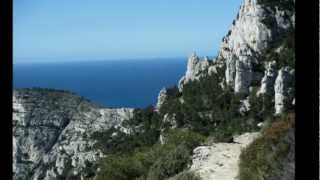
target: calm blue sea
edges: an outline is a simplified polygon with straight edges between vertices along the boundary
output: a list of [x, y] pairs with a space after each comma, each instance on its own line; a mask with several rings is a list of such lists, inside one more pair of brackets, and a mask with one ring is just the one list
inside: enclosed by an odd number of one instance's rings
[[181, 77], [185, 73], [187, 60], [186, 58], [175, 58], [173, 59], [130, 60], [83, 62], [28, 64], [14, 64], [14, 88], [21, 88], [42, 87], [68, 90], [74, 92], [78, 95], [83, 96], [98, 104], [108, 107], [145, 107], [149, 105], [155, 105], [160, 88], [176, 85]]

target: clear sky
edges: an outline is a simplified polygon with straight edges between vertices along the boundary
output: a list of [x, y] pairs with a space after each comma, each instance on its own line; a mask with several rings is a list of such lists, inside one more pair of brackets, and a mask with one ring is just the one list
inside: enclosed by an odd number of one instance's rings
[[242, 0], [14, 0], [14, 19], [13, 23], [14, 63], [34, 61], [59, 61], [115, 59], [129, 59], [163, 57], [186, 57], [194, 50], [200, 55], [215, 56], [222, 38], [228, 30], [239, 9]]

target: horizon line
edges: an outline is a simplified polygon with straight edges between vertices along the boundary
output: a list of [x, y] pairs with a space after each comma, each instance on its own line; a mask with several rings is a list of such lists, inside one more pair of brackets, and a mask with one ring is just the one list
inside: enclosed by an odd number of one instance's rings
[[[90, 59], [88, 58], [84, 59], [78, 58], [61, 58], [47, 57], [43, 58], [39, 57], [13, 57], [13, 61], [13, 65], [20, 64], [36, 64], [55, 63], [70, 63], [89, 62], [102, 62], [125, 61], [142, 61], [149, 60], [147, 61], [155, 60], [159, 60], [164, 59], [162, 60], [177, 59], [185, 59], [187, 60], [190, 55], [186, 56], [174, 56], [168, 57], [144, 57], [138, 58], [140, 57], [134, 58], [94, 58]], [[15, 61], [14, 59], [37, 59], [39, 60], [31, 61]], [[217, 56], [202, 56], [198, 55], [198, 57], [210, 57], [214, 59]], [[46, 59], [45, 61], [41, 61], [40, 59]], [[73, 59], [71, 60], [66, 60], [68, 59]]]

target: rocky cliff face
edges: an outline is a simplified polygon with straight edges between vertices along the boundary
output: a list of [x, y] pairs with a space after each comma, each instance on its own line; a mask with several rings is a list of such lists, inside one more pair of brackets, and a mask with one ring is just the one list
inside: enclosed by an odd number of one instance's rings
[[210, 62], [208, 58], [206, 58], [202, 60], [197, 56], [195, 52], [194, 52], [188, 60], [187, 66], [187, 70], [185, 74], [186, 75], [182, 77], [179, 82], [178, 87], [181, 92], [182, 89], [184, 84], [186, 84], [191, 81], [198, 80], [207, 70], [210, 64]]
[[82, 98], [66, 92], [39, 89], [37, 90], [18, 90], [14, 91], [13, 102], [13, 165], [14, 179], [64, 179], [68, 176], [77, 175], [83, 179], [90, 173], [87, 169], [94, 162], [103, 155], [99, 150], [93, 148], [94, 141], [90, 137], [92, 133], [119, 126], [122, 121], [131, 117], [134, 109], [121, 108], [119, 109], [113, 109], [101, 108], [93, 104]]
[[[217, 72], [216, 68], [224, 68], [224, 72], [222, 86], [225, 81], [227, 86], [231, 87], [236, 94], [242, 94], [245, 99], [254, 87], [258, 88], [258, 95], [268, 94], [274, 97], [276, 113], [281, 113], [285, 109], [282, 104], [289, 104], [285, 101], [293, 101], [293, 95], [291, 92], [292, 84], [289, 86], [283, 85], [283, 82], [294, 78], [294, 70], [290, 73], [285, 73], [290, 67], [283, 65], [279, 65], [278, 61], [267, 59], [264, 55], [266, 51], [271, 49], [275, 41], [290, 29], [294, 29], [295, 17], [295, 13], [291, 10], [284, 8], [285, 5], [278, 3], [278, 6], [272, 6], [270, 7], [258, 0], [244, 0], [241, 6], [238, 14], [226, 36], [224, 37], [217, 57], [212, 61], [207, 59], [202, 60], [193, 53], [189, 59], [186, 73], [179, 82], [178, 86], [180, 91], [186, 83], [196, 80], [203, 76]], [[279, 54], [283, 53], [283, 46], [277, 45], [275, 52]], [[281, 3], [293, 3], [290, 1], [285, 1]], [[280, 70], [282, 68], [286, 69], [286, 71]]]

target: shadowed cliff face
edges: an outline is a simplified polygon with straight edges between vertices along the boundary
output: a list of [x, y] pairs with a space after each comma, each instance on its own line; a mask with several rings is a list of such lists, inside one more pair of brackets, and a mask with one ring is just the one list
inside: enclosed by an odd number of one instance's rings
[[119, 126], [122, 121], [131, 117], [133, 109], [128, 109], [124, 108], [118, 109], [109, 109], [101, 108], [80, 97], [74, 95], [70, 93], [62, 91], [39, 89], [28, 90], [24, 89], [14, 91], [13, 102], [13, 107], [14, 111], [13, 116], [13, 169], [15, 179], [48, 179], [52, 178], [65, 177], [70, 171], [83, 177], [87, 175], [83, 171], [89, 162], [93, 162], [103, 155], [100, 151], [92, 148], [94, 141], [89, 138], [92, 133], [110, 128]]

